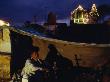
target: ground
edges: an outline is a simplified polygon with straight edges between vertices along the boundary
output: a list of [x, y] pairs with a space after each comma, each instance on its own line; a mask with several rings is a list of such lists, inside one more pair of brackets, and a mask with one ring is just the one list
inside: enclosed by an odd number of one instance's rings
[[0, 56], [0, 82], [6, 82], [10, 77], [10, 55], [9, 54], [5, 54], [1, 53]]

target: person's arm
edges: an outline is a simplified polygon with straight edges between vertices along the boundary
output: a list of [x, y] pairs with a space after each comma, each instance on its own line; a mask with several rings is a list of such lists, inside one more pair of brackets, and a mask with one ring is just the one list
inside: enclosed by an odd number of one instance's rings
[[43, 68], [39, 67], [32, 66], [34, 65], [30, 62], [32, 61], [28, 59], [29, 60], [26, 60], [25, 66], [22, 71], [22, 76], [24, 74], [25, 75], [36, 74], [34, 72], [38, 70], [43, 70]]
[[31, 74], [34, 74], [34, 70], [35, 72], [36, 70], [29, 59], [27, 60], [26, 61], [26, 62], [21, 74], [22, 75], [26, 75], [27, 76]]

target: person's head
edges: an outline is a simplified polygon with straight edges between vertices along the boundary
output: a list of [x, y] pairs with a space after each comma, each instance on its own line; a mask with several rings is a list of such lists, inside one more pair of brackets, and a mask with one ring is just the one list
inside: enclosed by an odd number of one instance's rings
[[40, 49], [38, 48], [40, 47], [34, 47], [34, 45], [31, 49], [31, 59], [38, 59], [39, 57], [39, 53], [38, 53]]
[[56, 54], [58, 52], [56, 48], [53, 44], [49, 44], [48, 48], [50, 52], [52, 52]]

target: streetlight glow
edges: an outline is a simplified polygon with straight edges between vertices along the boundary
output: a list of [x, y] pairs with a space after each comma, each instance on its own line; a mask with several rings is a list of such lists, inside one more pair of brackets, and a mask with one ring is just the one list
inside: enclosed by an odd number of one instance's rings
[[3, 25], [7, 26], [11, 26], [10, 25], [9, 23], [2, 20], [0, 20], [0, 26], [5, 26]]

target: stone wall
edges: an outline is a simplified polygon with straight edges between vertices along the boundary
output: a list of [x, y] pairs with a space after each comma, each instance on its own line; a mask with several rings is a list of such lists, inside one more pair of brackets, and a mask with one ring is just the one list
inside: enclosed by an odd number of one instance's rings
[[57, 48], [60, 53], [65, 57], [73, 61], [73, 64], [76, 65], [75, 56], [76, 54], [77, 56], [77, 58], [81, 60], [79, 62], [80, 66], [87, 67], [98, 67], [102, 66], [107, 63], [109, 62], [110, 58], [110, 45], [108, 44], [88, 44], [74, 43], [66, 42], [58, 40], [53, 39], [49, 39], [37, 37], [36, 37], [34, 38], [33, 39], [33, 45], [35, 46], [39, 46], [40, 48], [40, 56], [42, 59], [46, 59], [45, 58], [48, 52], [48, 44], [54, 44]]

